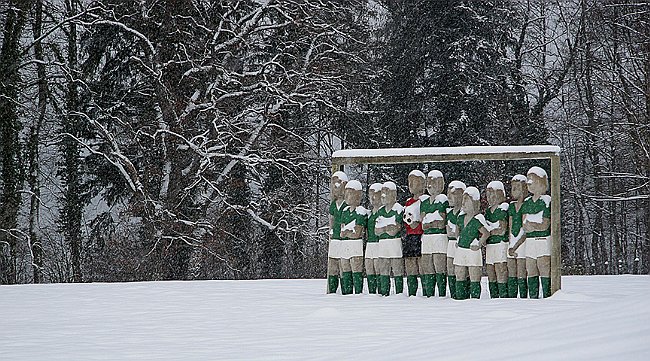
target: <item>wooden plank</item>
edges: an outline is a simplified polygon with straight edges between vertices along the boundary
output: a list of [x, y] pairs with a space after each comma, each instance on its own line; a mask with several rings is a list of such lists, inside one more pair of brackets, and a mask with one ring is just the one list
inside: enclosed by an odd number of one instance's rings
[[555, 154], [559, 154], [560, 148], [556, 146], [546, 145], [529, 145], [525, 146], [471, 146], [447, 147], [400, 148], [368, 149], [347, 149], [334, 151], [331, 158], [345, 158], [374, 157], [389, 157], [396, 156], [401, 157], [429, 155], [477, 155], [494, 154], [517, 153], [540, 154], [546, 153]]
[[562, 267], [561, 252], [561, 223], [560, 178], [560, 159], [558, 155], [551, 157], [551, 236], [551, 292], [554, 293], [561, 288], [561, 271]]
[[474, 154], [433, 154], [409, 155], [373, 156], [332, 157], [332, 165], [357, 164], [396, 164], [417, 163], [440, 162], [477, 161], [523, 160], [548, 159], [558, 155], [555, 153], [496, 153]]

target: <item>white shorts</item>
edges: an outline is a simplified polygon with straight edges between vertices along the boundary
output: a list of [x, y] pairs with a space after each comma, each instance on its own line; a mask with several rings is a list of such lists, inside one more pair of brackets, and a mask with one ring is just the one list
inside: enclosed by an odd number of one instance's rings
[[446, 234], [424, 234], [421, 239], [422, 241], [422, 254], [446, 254], [448, 247], [448, 239]]
[[355, 257], [363, 257], [363, 239], [356, 239], [352, 240], [340, 240], [340, 249], [339, 258], [348, 259]]
[[[519, 247], [516, 251], [517, 255], [518, 256], [514, 257], [510, 256], [508, 252], [505, 253], [507, 253], [507, 257], [510, 258], [525, 259], [526, 257], [526, 245], [527, 241], [524, 241]], [[513, 237], [511, 234], [509, 243], [508, 248], [512, 248], [515, 246], [516, 242]]]
[[340, 258], [341, 248], [341, 240], [335, 239], [331, 239], [329, 240], [328, 253], [328, 258]]
[[481, 267], [483, 264], [482, 259], [482, 255], [480, 249], [475, 251], [465, 248], [458, 247], [456, 250], [453, 264], [459, 266], [476, 266]]
[[457, 243], [457, 239], [451, 240], [453, 239], [448, 239], [447, 253], [447, 257], [452, 258], [454, 258], [457, 247], [456, 248]]
[[379, 242], [379, 258], [402, 258], [402, 242], [401, 238], [393, 238], [389, 239], [381, 239]]
[[365, 258], [374, 259], [376, 259], [380, 257], [380, 243], [378, 242], [367, 242], [366, 247]]
[[526, 243], [526, 248], [525, 255], [527, 258], [531, 258], [535, 259], [542, 256], [551, 256], [551, 237], [549, 236], [547, 237], [541, 237], [527, 238]]
[[486, 244], [486, 264], [492, 264], [506, 262], [507, 260], [507, 251], [509, 243], [505, 242], [501, 242], [497, 244]]

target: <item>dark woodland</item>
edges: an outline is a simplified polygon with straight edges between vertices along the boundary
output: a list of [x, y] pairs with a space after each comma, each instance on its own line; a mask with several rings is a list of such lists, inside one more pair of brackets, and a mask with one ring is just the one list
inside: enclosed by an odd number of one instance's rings
[[[325, 277], [327, 251], [330, 155], [340, 148], [367, 148], [551, 144], [561, 146], [562, 252], [564, 274], [650, 273], [650, 3], [645, 1], [539, 0], [486, 1], [372, 0], [250, 0], [246, 1], [170, 0], [0, 0], [0, 284], [158, 280], [287, 278]], [[401, 202], [407, 197], [406, 177], [410, 169], [440, 169], [449, 181], [456, 179], [483, 189], [491, 180], [507, 181], [531, 167], [531, 162], [470, 162], [345, 168], [363, 183], [391, 180], [399, 185]]]

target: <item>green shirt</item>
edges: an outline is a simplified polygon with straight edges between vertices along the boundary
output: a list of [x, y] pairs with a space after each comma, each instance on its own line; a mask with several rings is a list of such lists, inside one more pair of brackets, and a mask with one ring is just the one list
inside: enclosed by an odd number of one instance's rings
[[[537, 201], [533, 201], [532, 197], [526, 198], [521, 208], [522, 215], [536, 215], [540, 213], [542, 214], [542, 218], [550, 219], [550, 204], [551, 200], [550, 196], [546, 195], [542, 195]], [[550, 222], [547, 229], [542, 231], [527, 232], [527, 238], [540, 237], [545, 237], [550, 236]]]
[[[485, 212], [485, 217], [487, 221], [494, 223], [501, 221], [506, 221], [507, 226], [508, 214], [508, 207], [509, 207], [507, 203], [501, 203], [493, 212], [489, 206]], [[499, 244], [497, 243], [508, 241], [507, 231], [502, 235], [490, 235], [487, 241], [488, 244]]]
[[521, 208], [517, 212], [516, 206], [517, 202], [514, 201], [509, 204], [508, 214], [511, 218], [510, 229], [510, 233], [513, 237], [517, 237], [520, 233], [523, 226], [522, 214], [523, 204]]
[[331, 239], [335, 239], [337, 240], [341, 239], [340, 235], [341, 225], [341, 215], [342, 211], [347, 205], [344, 201], [338, 209], [335, 201], [332, 201], [329, 208], [329, 213], [333, 218], [333, 223], [332, 228], [330, 232]]
[[480, 231], [479, 231], [481, 227], [484, 227], [484, 215], [478, 214], [469, 221], [467, 225], [464, 225], [465, 213], [458, 216], [460, 231], [458, 242], [458, 247], [469, 249], [471, 244], [474, 240], [480, 240], [481, 235]]
[[[444, 222], [446, 215], [447, 209], [449, 205], [446, 195], [440, 194], [432, 200], [432, 196], [421, 202], [420, 207], [420, 212], [422, 216], [422, 221], [427, 216], [424, 214], [432, 214], [438, 211]], [[441, 228], [429, 228], [424, 230], [424, 234], [446, 234], [446, 228], [445, 227]]]
[[379, 241], [379, 237], [375, 234], [375, 227], [376, 221], [379, 216], [379, 211], [375, 212], [369, 211], [369, 214], [367, 222], [367, 242], [372, 243], [377, 242]]
[[[446, 214], [447, 222], [452, 224], [456, 226], [456, 227], [460, 227], [459, 222], [458, 223], [459, 218], [460, 210], [458, 214], [454, 214], [453, 208], [449, 208]], [[457, 238], [454, 236], [449, 236], [448, 239], [450, 240], [454, 240]]]
[[[354, 222], [354, 226], [362, 226], [365, 228], [367, 225], [368, 220], [367, 211], [364, 207], [359, 206], [353, 209], [347, 205], [341, 212], [341, 229], [350, 223]], [[352, 239], [350, 238], [341, 236], [342, 240]]]
[[[402, 224], [402, 213], [403, 209], [402, 206], [397, 203], [396, 202], [392, 209], [388, 211], [383, 207], [377, 212], [379, 217], [389, 218], [394, 217], [396, 226]], [[393, 236], [385, 232], [378, 236], [380, 240], [385, 239], [397, 238], [401, 236], [399, 233]], [[374, 227], [379, 227], [376, 223]], [[377, 222], [380, 220], [378, 218]]]

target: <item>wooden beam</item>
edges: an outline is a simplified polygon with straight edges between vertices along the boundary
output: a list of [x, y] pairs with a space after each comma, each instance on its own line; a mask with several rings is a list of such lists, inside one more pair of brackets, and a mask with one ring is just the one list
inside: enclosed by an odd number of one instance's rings
[[559, 154], [561, 148], [554, 146], [487, 146], [473, 147], [455, 147], [421, 148], [361, 149], [340, 150], [332, 153], [332, 164], [394, 164], [440, 162], [471, 161], [491, 160], [495, 161], [508, 160], [548, 159]]
[[476, 161], [492, 161], [515, 160], [549, 159], [557, 154], [551, 153], [507, 153], [505, 154], [449, 155], [418, 155], [402, 156], [398, 155], [392, 156], [362, 157], [350, 157], [332, 158], [332, 164], [342, 165], [347, 164], [395, 164], [418, 163], [441, 162]]
[[551, 293], [554, 293], [561, 288], [561, 271], [562, 267], [561, 254], [561, 229], [560, 225], [561, 216], [560, 183], [560, 159], [558, 155], [554, 155], [551, 159], [551, 238]]

